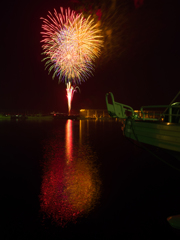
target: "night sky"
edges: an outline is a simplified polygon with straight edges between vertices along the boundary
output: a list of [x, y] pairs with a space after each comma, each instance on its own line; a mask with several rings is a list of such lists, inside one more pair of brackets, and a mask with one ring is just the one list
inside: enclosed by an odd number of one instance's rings
[[[133, 0], [118, 0], [118, 5], [123, 7], [116, 8], [116, 16], [121, 16], [122, 22], [112, 24], [112, 43], [116, 42], [118, 44], [113, 46], [113, 52], [110, 51], [105, 43], [106, 49], [96, 64], [96, 69], [93, 76], [79, 86], [82, 92], [75, 93], [72, 105], [72, 110], [77, 111], [81, 108], [106, 108], [105, 99], [106, 92], [112, 91], [116, 101], [132, 106], [135, 109], [139, 109], [142, 105], [165, 104], [170, 103], [173, 98], [180, 90], [180, 80], [179, 76], [180, 62], [180, 36], [179, 32], [180, 28], [178, 0], [144, 0], [142, 6], [136, 8]], [[0, 112], [20, 110], [48, 112], [52, 111], [67, 112], [66, 88], [64, 83], [58, 84], [58, 78], [52, 80], [52, 74], [48, 75], [48, 71], [44, 69], [44, 65], [41, 54], [42, 51], [40, 41], [42, 39], [40, 34], [42, 21], [39, 17], [46, 17], [49, 10], [53, 12], [54, 7], [58, 10], [60, 6], [65, 7], [72, 6], [72, 2], [52, 0], [51, 1], [39, 0], [14, 1], [10, 0], [1, 4], [1, 67], [0, 90]], [[105, 21], [106, 11], [102, 11], [102, 25], [105, 26], [108, 20]], [[105, 1], [107, 7], [112, 1]]]

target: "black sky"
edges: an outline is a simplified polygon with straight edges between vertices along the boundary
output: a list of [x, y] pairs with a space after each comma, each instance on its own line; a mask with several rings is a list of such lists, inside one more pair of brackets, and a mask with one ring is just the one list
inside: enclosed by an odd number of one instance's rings
[[[180, 89], [180, 80], [179, 76], [180, 62], [180, 52], [179, 15], [178, 0], [144, 0], [144, 5], [137, 9], [133, 6], [133, 0], [127, 0], [130, 5], [129, 12], [126, 13], [127, 20], [123, 26], [122, 37], [125, 43], [124, 51], [117, 57], [115, 54], [109, 61], [104, 62], [101, 58], [93, 77], [88, 79], [88, 81], [80, 85], [81, 93], [75, 93], [72, 106], [75, 111], [81, 108], [106, 108], [105, 101], [105, 93], [110, 91], [114, 92], [115, 100], [131, 106], [136, 109], [143, 105], [164, 104], [168, 104]], [[40, 40], [41, 22], [40, 17], [46, 17], [48, 11], [52, 12], [54, 8], [58, 9], [60, 6], [67, 7], [69, 1], [43, 0], [31, 0], [19, 1], [9, 1], [1, 5], [1, 67], [0, 90], [0, 112], [16, 109], [24, 109], [30, 111], [54, 111], [67, 112], [66, 92], [64, 83], [58, 84], [58, 79], [52, 80], [52, 74], [48, 76], [48, 71], [44, 69], [44, 63], [42, 63], [41, 48]], [[120, 51], [117, 47], [117, 52]]]

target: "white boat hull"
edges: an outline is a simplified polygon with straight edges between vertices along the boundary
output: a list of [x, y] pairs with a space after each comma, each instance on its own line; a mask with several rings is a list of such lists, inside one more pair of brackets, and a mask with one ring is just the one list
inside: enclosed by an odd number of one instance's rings
[[173, 151], [179, 152], [180, 154], [180, 124], [171, 123], [167, 123], [159, 122], [161, 123], [155, 122], [146, 122], [142, 121], [134, 120], [130, 118], [127, 118], [124, 125], [123, 131], [125, 136], [132, 139], [136, 140], [140, 142], [152, 145], [158, 147]]

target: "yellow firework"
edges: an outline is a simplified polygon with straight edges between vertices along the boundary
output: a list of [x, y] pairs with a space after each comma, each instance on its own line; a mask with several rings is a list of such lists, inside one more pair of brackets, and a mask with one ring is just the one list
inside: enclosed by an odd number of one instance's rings
[[44, 39], [43, 40], [43, 45], [44, 53], [47, 57], [44, 59], [47, 60], [46, 65], [49, 69], [49, 71], [54, 70], [53, 78], [56, 74], [59, 78], [59, 81], [63, 81], [66, 83], [70, 82], [73, 84], [78, 84], [85, 80], [93, 74], [94, 66], [94, 60], [100, 56], [103, 41], [101, 31], [95, 23], [92, 17], [90, 15], [86, 20], [81, 13], [76, 15], [74, 11], [71, 15], [69, 9], [69, 16], [67, 13], [64, 18], [63, 14], [57, 16], [57, 11], [55, 14], [56, 18], [53, 18], [51, 13], [49, 16], [49, 20], [43, 19], [44, 23], [43, 28], [46, 32], [43, 32]]

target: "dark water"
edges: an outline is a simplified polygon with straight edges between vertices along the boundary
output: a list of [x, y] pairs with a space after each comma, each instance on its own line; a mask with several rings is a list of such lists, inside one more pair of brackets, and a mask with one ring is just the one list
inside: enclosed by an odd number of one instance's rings
[[1, 239], [119, 239], [153, 239], [157, 237], [163, 239], [176, 239], [176, 238], [166, 220], [168, 216], [180, 213], [180, 196], [179, 192], [180, 177], [178, 172], [166, 166], [144, 150], [128, 141], [122, 134], [120, 123], [115, 121], [85, 121], [60, 120], [56, 121], [0, 121], [0, 172], [1, 184], [0, 188], [1, 210]]

